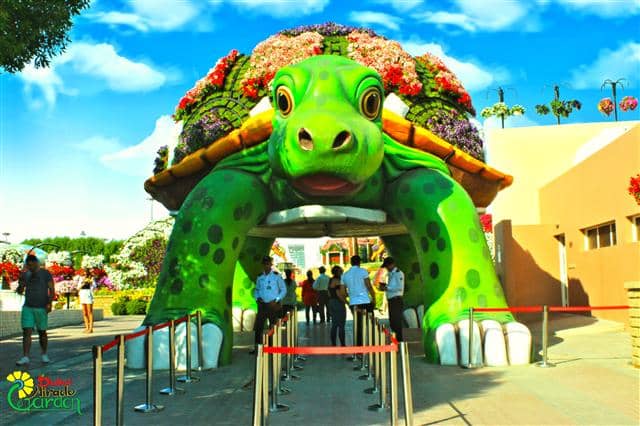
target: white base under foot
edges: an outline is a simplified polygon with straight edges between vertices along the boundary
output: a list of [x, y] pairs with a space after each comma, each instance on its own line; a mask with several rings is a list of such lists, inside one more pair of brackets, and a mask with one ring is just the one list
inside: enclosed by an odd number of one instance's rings
[[[220, 350], [223, 339], [223, 334], [220, 328], [213, 324], [208, 323], [203, 325], [203, 369], [217, 368]], [[153, 332], [153, 370], [169, 370], [169, 328], [167, 327]], [[126, 342], [126, 367], [138, 369], [146, 368], [146, 336], [141, 336]], [[175, 337], [176, 369], [181, 370], [186, 369], [186, 326], [184, 322], [176, 326]], [[197, 340], [197, 329], [195, 323], [191, 324], [191, 368], [199, 368]], [[135, 329], [134, 333], [146, 328], [142, 326]]]

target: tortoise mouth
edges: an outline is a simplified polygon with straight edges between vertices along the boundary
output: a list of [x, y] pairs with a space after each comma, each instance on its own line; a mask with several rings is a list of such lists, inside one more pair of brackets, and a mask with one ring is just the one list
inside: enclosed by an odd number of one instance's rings
[[295, 189], [308, 195], [317, 196], [341, 196], [348, 195], [354, 192], [358, 189], [358, 185], [343, 178], [327, 174], [311, 174], [296, 179], [292, 181], [292, 184]]

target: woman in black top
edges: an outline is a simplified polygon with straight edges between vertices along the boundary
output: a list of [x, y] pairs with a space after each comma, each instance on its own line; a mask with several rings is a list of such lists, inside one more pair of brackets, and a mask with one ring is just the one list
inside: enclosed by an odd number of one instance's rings
[[336, 337], [339, 337], [342, 346], [346, 346], [345, 337], [346, 307], [346, 291], [341, 279], [343, 271], [340, 266], [334, 266], [332, 269], [332, 276], [329, 283], [329, 302], [328, 304], [330, 312], [332, 325], [331, 328], [331, 341], [333, 346], [337, 345]]

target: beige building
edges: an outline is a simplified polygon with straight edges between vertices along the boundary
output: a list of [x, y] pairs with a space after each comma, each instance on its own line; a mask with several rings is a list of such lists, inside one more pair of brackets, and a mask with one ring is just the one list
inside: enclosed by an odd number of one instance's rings
[[[640, 122], [632, 121], [490, 130], [487, 135], [488, 164], [514, 176], [514, 184], [500, 193], [489, 209], [493, 216], [497, 268], [509, 303], [513, 306], [546, 304], [572, 306], [627, 305], [624, 282], [640, 280], [640, 207], [627, 191], [630, 177], [640, 173]], [[628, 323], [628, 313], [624, 311], [593, 311], [594, 316]]]

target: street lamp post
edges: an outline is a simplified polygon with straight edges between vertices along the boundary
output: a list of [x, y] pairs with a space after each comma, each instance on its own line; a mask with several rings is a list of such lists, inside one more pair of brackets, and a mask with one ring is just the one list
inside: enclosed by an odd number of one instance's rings
[[627, 80], [624, 78], [620, 78], [615, 81], [609, 80], [611, 79], [606, 79], [601, 86], [601, 91], [606, 85], [610, 85], [612, 89], [612, 93], [614, 109], [614, 115], [615, 121], [618, 121], [617, 106], [618, 106], [617, 101], [617, 85], [624, 89], [622, 82]]

